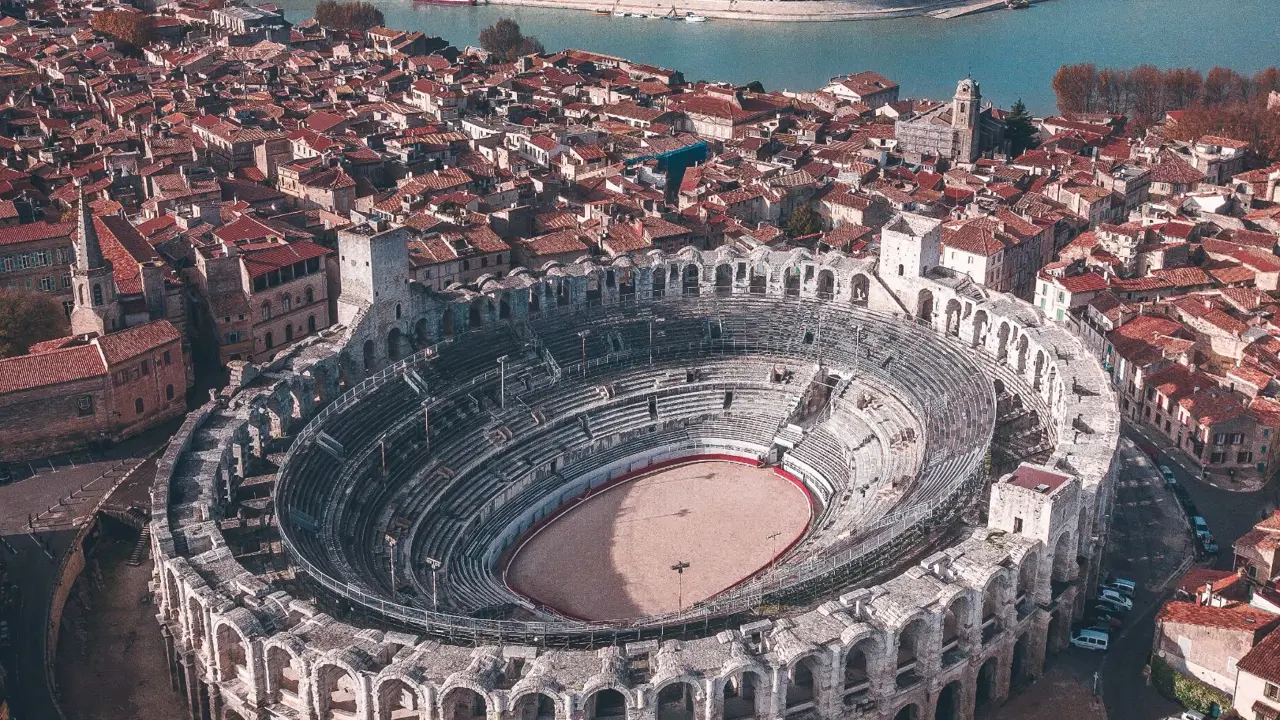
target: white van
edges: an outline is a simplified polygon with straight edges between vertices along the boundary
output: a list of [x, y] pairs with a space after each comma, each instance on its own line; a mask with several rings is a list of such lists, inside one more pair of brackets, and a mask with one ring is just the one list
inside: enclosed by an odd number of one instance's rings
[[1090, 629], [1084, 629], [1072, 634], [1070, 640], [1070, 644], [1077, 647], [1089, 650], [1106, 651], [1109, 645], [1109, 635], [1101, 631]]

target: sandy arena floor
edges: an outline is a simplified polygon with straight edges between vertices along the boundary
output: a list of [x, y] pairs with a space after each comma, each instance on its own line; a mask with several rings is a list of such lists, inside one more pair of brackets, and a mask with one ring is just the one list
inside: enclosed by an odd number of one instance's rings
[[518, 592], [575, 617], [592, 620], [616, 619], [677, 610], [681, 592], [678, 574], [670, 568], [679, 562], [690, 563], [683, 575], [683, 602], [685, 606], [713, 595], [753, 574], [804, 533], [811, 513], [805, 492], [769, 470], [723, 461], [706, 461], [660, 470], [605, 490], [556, 518], [519, 549], [508, 568], [507, 583]]

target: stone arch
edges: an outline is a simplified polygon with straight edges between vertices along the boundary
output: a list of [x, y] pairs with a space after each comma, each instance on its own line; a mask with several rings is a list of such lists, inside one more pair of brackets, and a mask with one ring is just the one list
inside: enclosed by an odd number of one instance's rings
[[702, 704], [699, 700], [697, 687], [690, 681], [682, 679], [677, 679], [666, 683], [656, 688], [654, 696], [656, 720], [697, 720], [702, 713], [699, 712]]
[[801, 276], [798, 267], [793, 266], [789, 266], [784, 269], [784, 295], [790, 297], [798, 297], [800, 294], [800, 284]]
[[723, 702], [723, 720], [744, 720], [765, 715], [767, 711], [769, 686], [764, 676], [751, 669], [744, 669], [726, 678], [721, 689], [721, 695]]
[[999, 661], [997, 657], [991, 656], [981, 666], [977, 674], [975, 692], [976, 708], [983, 708], [994, 702], [999, 695], [998, 687]]
[[699, 268], [695, 263], [690, 263], [684, 266], [683, 273], [682, 291], [685, 296], [698, 296], [700, 293], [700, 273]]
[[942, 635], [942, 646], [945, 653], [951, 643], [956, 643], [956, 647], [963, 649], [968, 649], [970, 634], [972, 630], [972, 619], [974, 611], [974, 602], [968, 592], [959, 592], [947, 606], [943, 616]]
[[927, 323], [931, 323], [933, 318], [934, 306], [934, 298], [932, 293], [928, 288], [920, 290], [917, 296], [916, 313], [917, 318]]
[[1008, 345], [1011, 330], [1008, 322], [1002, 322], [997, 333], [998, 340], [997, 360], [1002, 362], [1006, 360], [1008, 355]]
[[1078, 568], [1076, 560], [1075, 544], [1070, 530], [1064, 530], [1057, 537], [1054, 544], [1052, 576], [1053, 582], [1068, 582], [1074, 579]]
[[921, 720], [919, 706], [915, 703], [909, 703], [898, 709], [898, 710], [893, 716], [894, 720]]
[[613, 688], [604, 688], [591, 693], [584, 704], [585, 716], [588, 720], [605, 720], [615, 718], [625, 718], [630, 704], [625, 693]]
[[664, 266], [655, 266], [652, 271], [651, 276], [651, 284], [653, 297], [660, 298], [664, 296], [667, 285], [667, 275]]
[[994, 576], [989, 580], [983, 591], [981, 613], [982, 641], [984, 645], [990, 642], [1004, 630], [1004, 617], [1008, 591], [1008, 581], [1005, 575], [1001, 573]]
[[816, 710], [822, 707], [822, 698], [824, 670], [824, 663], [819, 655], [811, 653], [796, 659], [788, 665], [785, 700], [785, 712], [789, 714]]
[[359, 681], [354, 670], [334, 663], [325, 663], [316, 669], [314, 686], [317, 709], [322, 720], [338, 720], [362, 714], [364, 699], [361, 692]]
[[249, 667], [249, 648], [248, 643], [235, 626], [228, 622], [224, 622], [217, 625], [214, 635], [215, 643], [216, 664], [219, 678], [226, 680], [241, 679], [248, 685], [252, 674]]
[[279, 645], [269, 645], [265, 651], [265, 664], [268, 699], [295, 708], [301, 704], [300, 692], [302, 672], [297, 666], [298, 658], [288, 649]]
[[1029, 345], [1027, 336], [1023, 333], [1019, 338], [1017, 344], [1016, 368], [1019, 374], [1025, 374], [1027, 366], [1027, 361]]
[[989, 319], [986, 310], [980, 309], [973, 314], [972, 329], [971, 347], [985, 349], [985, 337], [989, 323]]
[[1041, 350], [1037, 350], [1035, 356], [1032, 380], [1032, 388], [1039, 392], [1042, 388], [1042, 382], [1046, 358], [1045, 353]]
[[441, 337], [446, 340], [452, 340], [455, 335], [455, 318], [452, 306], [447, 306], [442, 318], [442, 328]]
[[853, 704], [870, 694], [872, 680], [878, 673], [878, 668], [882, 661], [883, 651], [881, 644], [873, 635], [861, 639], [848, 648], [844, 655], [843, 664], [843, 690], [845, 704]]
[[768, 278], [769, 280], [768, 266], [763, 264], [753, 265], [751, 269], [749, 281], [749, 293], [753, 294], [762, 295], [767, 294]]
[[1010, 663], [1010, 685], [1017, 685], [1030, 678], [1030, 660], [1029, 653], [1030, 643], [1029, 632], [1023, 632], [1015, 641]]
[[477, 298], [469, 303], [468, 322], [468, 330], [472, 331], [477, 330], [483, 327], [485, 323], [484, 310], [486, 302], [484, 298]]
[[567, 307], [570, 303], [570, 289], [568, 280], [562, 277], [556, 285], [556, 307]]
[[175, 571], [171, 568], [166, 568], [164, 574], [167, 600], [166, 607], [166, 616], [172, 622], [179, 620], [181, 613], [181, 607], [182, 599], [180, 587]]
[[198, 652], [203, 648], [206, 636], [206, 630], [203, 604], [193, 595], [187, 600], [187, 612], [192, 648]]
[[528, 308], [529, 312], [534, 313], [540, 312], [541, 308], [541, 300], [544, 289], [543, 285], [539, 284], [529, 287], [528, 294]]
[[508, 720], [554, 720], [558, 713], [558, 704], [555, 698], [545, 693], [539, 692], [527, 692], [510, 701], [510, 709], [507, 714]]
[[413, 333], [415, 341], [419, 347], [424, 347], [430, 344], [429, 333], [429, 327], [426, 317], [416, 320]]
[[1014, 597], [1020, 600], [1025, 599], [1035, 602], [1036, 586], [1039, 575], [1039, 555], [1034, 552], [1029, 552], [1023, 558], [1019, 566], [1018, 579]]
[[822, 300], [829, 300], [833, 298], [835, 293], [835, 277], [833, 271], [827, 268], [822, 268], [817, 275], [817, 297]]
[[376, 720], [423, 720], [426, 707], [421, 694], [416, 688], [404, 679], [399, 677], [388, 677], [381, 681], [375, 690], [376, 704]]
[[376, 362], [376, 354], [375, 345], [373, 339], [367, 339], [363, 344], [363, 369], [366, 374], [371, 374], [374, 370]]
[[504, 293], [499, 299], [498, 313], [499, 319], [506, 320], [511, 318], [511, 305], [508, 294]]
[[398, 361], [402, 358], [402, 333], [399, 327], [394, 327], [388, 332], [387, 339], [387, 356], [389, 360], [393, 362]]
[[895, 645], [897, 652], [896, 669], [899, 674], [905, 671], [919, 660], [929, 627], [924, 616], [917, 616], [904, 625], [895, 638]]
[[473, 720], [486, 717], [488, 705], [487, 700], [484, 695], [469, 687], [463, 686], [456, 686], [445, 693], [441, 698], [440, 720]]
[[934, 720], [958, 720], [966, 716], [962, 705], [964, 694], [961, 682], [958, 678], [944, 686], [937, 696], [934, 715]]
[[715, 271], [715, 295], [731, 295], [733, 287], [732, 265], [727, 263], [723, 263], [716, 266]]
[[953, 298], [947, 301], [945, 308], [945, 329], [947, 334], [957, 337], [959, 337], [962, 318], [962, 307], [960, 303], [957, 299]]
[[857, 273], [852, 277], [851, 297], [851, 301], [854, 306], [865, 307], [868, 305], [870, 284], [869, 278], [863, 273]]

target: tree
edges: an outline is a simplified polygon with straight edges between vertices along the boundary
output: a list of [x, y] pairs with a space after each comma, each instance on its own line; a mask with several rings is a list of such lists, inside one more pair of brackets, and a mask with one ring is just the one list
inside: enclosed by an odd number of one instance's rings
[[792, 212], [787, 224], [787, 232], [790, 237], [797, 238], [815, 234], [822, 231], [822, 219], [807, 202], [797, 206]]
[[1052, 85], [1060, 111], [1066, 113], [1092, 112], [1097, 89], [1097, 71], [1093, 64], [1062, 65], [1052, 80]]
[[1032, 118], [1020, 97], [1013, 105], [1009, 114], [1006, 119], [1006, 138], [1010, 144], [1011, 156], [1016, 157], [1035, 145], [1035, 135], [1036, 131], [1032, 123]]
[[525, 55], [545, 53], [543, 45], [535, 37], [523, 35], [517, 22], [509, 18], [502, 18], [480, 32], [479, 41], [482, 48], [501, 61], [508, 62]]
[[385, 24], [384, 14], [375, 6], [363, 0], [358, 0], [351, 2], [339, 2], [335, 0], [320, 0], [315, 7], [315, 19], [323, 26], [335, 29], [362, 32]]
[[92, 28], [136, 50], [149, 45], [153, 37], [153, 19], [152, 15], [132, 10], [110, 9], [95, 14], [91, 22]]
[[26, 354], [31, 345], [50, 339], [65, 336], [69, 329], [66, 316], [60, 303], [45, 293], [0, 290], [0, 357], [9, 357]]

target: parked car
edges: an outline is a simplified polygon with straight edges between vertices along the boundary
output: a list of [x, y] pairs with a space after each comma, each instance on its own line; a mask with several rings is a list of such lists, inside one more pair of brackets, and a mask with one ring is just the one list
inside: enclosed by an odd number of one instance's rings
[[1195, 515], [1191, 517], [1192, 529], [1197, 537], [1203, 539], [1207, 537], [1211, 537], [1210, 529], [1203, 517]]
[[1095, 602], [1094, 606], [1099, 612], [1103, 612], [1114, 615], [1123, 616], [1131, 609], [1117, 602], [1099, 598]]
[[1211, 535], [1205, 535], [1198, 538], [1201, 550], [1208, 555], [1216, 555], [1221, 551], [1218, 545]]
[[1126, 611], [1132, 610], [1133, 604], [1131, 599], [1114, 590], [1104, 589], [1099, 590], [1098, 600], [1112, 603], [1122, 608]]
[[1168, 716], [1162, 720], [1206, 720], [1206, 716], [1204, 714], [1190, 710], [1184, 710], [1182, 713]]
[[1130, 585], [1126, 585], [1114, 583], [1108, 583], [1100, 586], [1100, 589], [1113, 590], [1122, 596], [1128, 598], [1132, 598], [1134, 594], [1134, 588]]
[[1084, 629], [1072, 634], [1070, 640], [1070, 644], [1074, 646], [1089, 650], [1102, 651], [1106, 651], [1109, 646], [1109, 635], [1103, 632], [1091, 629]]
[[1132, 596], [1136, 591], [1137, 585], [1135, 581], [1112, 574], [1110, 574], [1106, 580], [1106, 584], [1128, 588], [1127, 595]]
[[1122, 625], [1122, 621], [1117, 613], [1103, 611], [1093, 614], [1092, 627], [1101, 627], [1108, 631], [1121, 629]]
[[1177, 480], [1172, 470], [1166, 465], [1160, 465], [1159, 470], [1165, 482], [1166, 486], [1173, 486], [1177, 485]]

